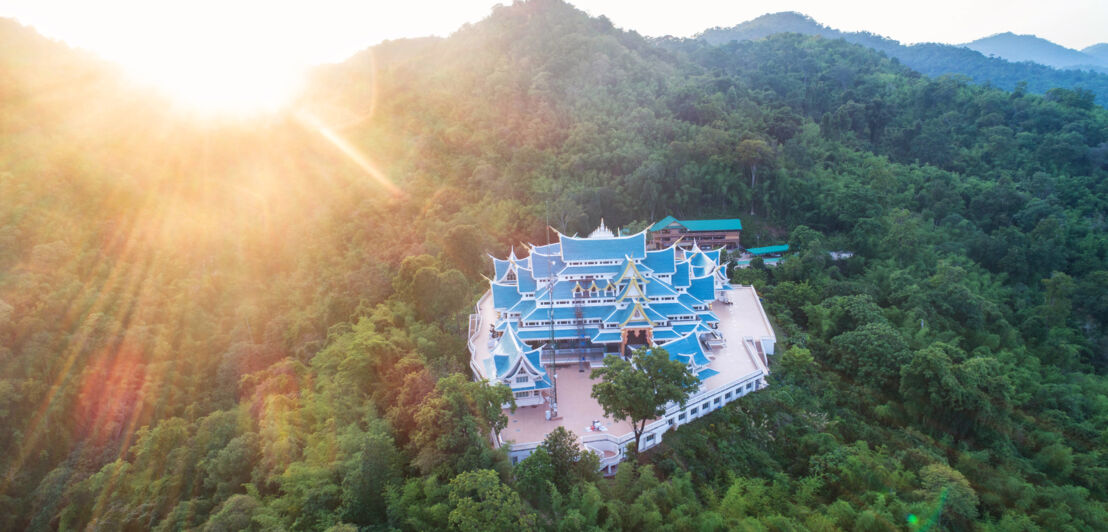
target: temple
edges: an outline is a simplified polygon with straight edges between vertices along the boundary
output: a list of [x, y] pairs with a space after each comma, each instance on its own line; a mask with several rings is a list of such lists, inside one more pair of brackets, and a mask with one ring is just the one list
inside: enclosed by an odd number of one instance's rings
[[701, 381], [701, 389], [686, 406], [649, 425], [642, 448], [657, 444], [663, 431], [686, 422], [763, 385], [768, 372], [767, 355], [773, 355], [775, 337], [753, 288], [729, 284], [720, 249], [682, 248], [675, 243], [663, 249], [647, 250], [647, 231], [619, 237], [602, 224], [585, 238], [558, 234], [558, 242], [530, 247], [526, 256], [518, 256], [514, 248], [505, 259], [492, 258], [494, 269], [489, 291], [482, 297], [470, 322], [471, 367], [476, 378], [510, 386], [518, 407], [497, 444], [508, 444], [513, 461], [527, 455], [552, 428], [561, 425], [578, 434], [586, 446], [597, 452], [614, 467], [631, 435], [630, 424], [604, 419], [602, 408], [590, 396], [589, 370], [602, 364], [606, 355], [628, 356], [638, 347], [663, 347], [674, 360], [682, 360]]

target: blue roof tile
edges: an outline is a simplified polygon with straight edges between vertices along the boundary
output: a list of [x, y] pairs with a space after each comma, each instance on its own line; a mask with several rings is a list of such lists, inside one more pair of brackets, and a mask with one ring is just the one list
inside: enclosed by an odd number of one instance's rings
[[517, 268], [517, 281], [518, 291], [522, 293], [528, 293], [535, 292], [537, 288], [537, 284], [530, 269]]
[[569, 266], [562, 269], [558, 274], [563, 276], [574, 275], [591, 275], [595, 277], [602, 277], [600, 276], [610, 277], [618, 274], [622, 272], [622, 265], [616, 264], [614, 265], [595, 265]]
[[559, 255], [549, 255], [541, 254], [536, 252], [529, 257], [532, 274], [535, 279], [546, 279], [555, 275], [566, 266]]
[[646, 286], [646, 290], [647, 296], [652, 298], [657, 297], [676, 296], [677, 292], [666, 283], [658, 279], [652, 279]]
[[510, 313], [519, 313], [521, 316], [526, 314], [536, 308], [536, 300], [532, 299], [522, 299], [506, 311]]
[[683, 261], [675, 264], [675, 272], [671, 279], [671, 284], [675, 287], [688, 287], [690, 279], [689, 270], [689, 265], [687, 261]]
[[643, 263], [656, 273], [663, 274], [671, 274], [675, 272], [675, 260], [674, 245], [662, 250], [648, 251], [647, 256]]
[[620, 330], [602, 330], [592, 337], [592, 343], [606, 343], [619, 342], [623, 339]]
[[503, 260], [493, 257], [494, 269], [494, 279], [498, 281], [501, 280], [507, 271], [510, 264], [509, 260]]
[[[556, 320], [577, 319], [577, 307], [554, 307], [552, 312], [549, 307], [541, 307], [535, 309], [528, 314], [523, 316], [523, 321], [549, 320], [552, 313], [555, 321]], [[601, 319], [609, 315], [615, 307], [609, 303], [608, 305], [597, 305], [581, 306], [582, 316], [583, 319]]]
[[650, 304], [651, 308], [664, 315], [670, 317], [677, 315], [689, 315], [695, 317], [697, 312], [684, 304], [679, 302], [675, 302], [659, 303], [655, 302]]
[[680, 334], [674, 330], [670, 329], [654, 329], [653, 334], [653, 338], [655, 342], [666, 341], [675, 339], [680, 338]]
[[698, 372], [697, 376], [699, 380], [703, 381], [711, 377], [719, 374], [719, 371], [713, 370], [715, 369], [706, 368]]
[[537, 246], [532, 246], [533, 253], [545, 255], [560, 255], [561, 249], [559, 243], [555, 242], [549, 244]]
[[715, 279], [713, 275], [704, 275], [706, 276], [691, 279], [687, 293], [705, 302], [709, 302], [715, 299]]
[[677, 356], [691, 356], [693, 362], [697, 365], [707, 365], [709, 361], [704, 353], [703, 348], [696, 333], [689, 333], [679, 339], [663, 344], [659, 346], [667, 351], [672, 357]]
[[[544, 327], [530, 330], [520, 330], [518, 334], [521, 339], [529, 341], [545, 341], [549, 340], [551, 334], [550, 329]], [[577, 339], [581, 337], [577, 328], [567, 328], [563, 327], [554, 329], [554, 338], [564, 340]], [[596, 327], [586, 327], [584, 330], [586, 340], [596, 334], [599, 329]]]
[[627, 237], [605, 238], [580, 238], [560, 235], [562, 256], [564, 261], [585, 260], [600, 260], [621, 259], [627, 257], [634, 259], [643, 259], [646, 255], [645, 231]]
[[520, 301], [521, 297], [516, 286], [497, 283], [491, 283], [491, 287], [492, 291], [494, 308], [501, 310], [505, 310], [510, 308]]

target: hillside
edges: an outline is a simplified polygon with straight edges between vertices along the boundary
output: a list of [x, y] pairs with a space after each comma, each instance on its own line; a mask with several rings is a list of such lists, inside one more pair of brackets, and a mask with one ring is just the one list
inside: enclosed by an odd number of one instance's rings
[[[0, 529], [256, 530], [917, 529], [1093, 530], [1108, 520], [1108, 251], [1108, 113], [1087, 92], [1055, 88], [1045, 96], [920, 75], [900, 61], [843, 40], [790, 34], [716, 45], [694, 40], [650, 41], [556, 0], [532, 0], [494, 9], [491, 16], [443, 38], [391, 41], [314, 72], [309, 88], [293, 109], [255, 120], [213, 124], [185, 120], [104, 72], [95, 84], [74, 82], [72, 69], [38, 69], [41, 60], [70, 61], [70, 50], [0, 23], [1, 63], [0, 112], [0, 427]], [[487, 285], [488, 251], [502, 257], [519, 242], [544, 242], [547, 223], [571, 232], [644, 223], [669, 215], [698, 218], [743, 216], [744, 244], [771, 243], [784, 227], [792, 252], [777, 268], [737, 270], [732, 280], [757, 287], [780, 334], [769, 386], [666, 435], [661, 446], [602, 480], [569, 442], [555, 438], [516, 467], [488, 443], [491, 431], [504, 428], [497, 390], [472, 381], [465, 360], [466, 315]], [[830, 250], [853, 250], [850, 260], [831, 261]], [[19, 59], [26, 49], [41, 50], [34, 63]]]
[[1103, 73], [1108, 71], [1108, 62], [1094, 55], [1087, 54], [1081, 51], [1070, 49], [1033, 35], [1017, 35], [1009, 32], [990, 36], [967, 43], [962, 46], [982, 53], [987, 56], [995, 56], [1013, 62], [1028, 61], [1060, 69], [1078, 69], [1095, 70]]
[[1082, 49], [1081, 52], [1085, 54], [1096, 58], [1102, 62], [1108, 62], [1108, 43], [1099, 43]]
[[776, 33], [792, 32], [832, 39], [840, 39], [872, 48], [898, 60], [905, 65], [927, 76], [963, 75], [978, 83], [1011, 90], [1021, 87], [1030, 92], [1043, 94], [1052, 88], [1083, 89], [1093, 92], [1099, 105], [1108, 105], [1108, 74], [1081, 70], [1060, 70], [1041, 64], [1026, 62], [1012, 62], [998, 57], [988, 57], [980, 52], [953, 45], [926, 43], [905, 46], [896, 41], [866, 32], [844, 32], [823, 26], [808, 17], [798, 13], [787, 12], [765, 15], [729, 28], [717, 27], [706, 30], [697, 37], [711, 44], [724, 44], [733, 40], [757, 40]]

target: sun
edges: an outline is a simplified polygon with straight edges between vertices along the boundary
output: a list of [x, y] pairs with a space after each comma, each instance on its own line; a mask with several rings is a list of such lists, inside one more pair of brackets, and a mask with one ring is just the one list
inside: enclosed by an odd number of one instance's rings
[[190, 9], [154, 10], [141, 13], [141, 24], [123, 27], [118, 40], [102, 34], [97, 42], [109, 59], [118, 62], [132, 80], [154, 87], [185, 108], [205, 113], [240, 114], [274, 110], [289, 101], [298, 90], [307, 61], [298, 54], [296, 30], [289, 24], [268, 24], [263, 6], [255, 4], [254, 16], [240, 10], [243, 5], [229, 2], [226, 9]]
[[46, 35], [91, 52], [118, 66], [131, 81], [170, 97], [174, 105], [204, 113], [237, 114], [275, 110], [294, 98], [309, 66], [318, 61], [313, 43], [321, 39], [311, 37], [315, 28], [307, 26], [302, 19], [305, 7], [296, 5], [291, 7], [254, 0], [227, 2], [196, 0], [192, 2], [150, 2], [134, 0], [108, 0], [104, 2], [71, 2], [63, 6], [28, 2], [20, 6], [18, 18]]
[[185, 109], [206, 114], [252, 114], [277, 110], [289, 102], [300, 89], [303, 78], [303, 69], [281, 63], [268, 54], [246, 48], [235, 48], [243, 44], [235, 39], [220, 43], [212, 41], [204, 43], [189, 42], [181, 44], [181, 49], [163, 49], [155, 57], [136, 57], [123, 66], [128, 76], [139, 84], [149, 86], [168, 97], [179, 106]]

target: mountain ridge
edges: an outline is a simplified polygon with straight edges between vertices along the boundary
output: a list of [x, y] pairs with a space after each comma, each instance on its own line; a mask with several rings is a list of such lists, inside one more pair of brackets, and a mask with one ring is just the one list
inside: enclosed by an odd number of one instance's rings
[[1093, 70], [1100, 72], [1108, 72], [1108, 61], [1075, 49], [1071, 49], [1035, 35], [1004, 32], [977, 39], [961, 45], [990, 57], [994, 56], [1013, 62], [1029, 61], [1060, 69], [1070, 69]]
[[[976, 83], [987, 84], [1011, 91], [1021, 87], [1030, 92], [1044, 94], [1052, 88], [1083, 89], [1093, 92], [1099, 105], [1108, 104], [1108, 74], [1100, 71], [1058, 69], [1044, 64], [1029, 62], [1014, 62], [998, 57], [989, 57], [979, 51], [956, 45], [933, 43], [921, 43], [905, 45], [895, 40], [869, 32], [846, 32], [823, 25], [809, 16], [796, 12], [778, 12], [764, 15], [730, 27], [714, 27], [703, 31], [693, 37], [713, 45], [720, 45], [735, 40], [759, 40], [776, 33], [798, 33], [842, 40], [876, 49], [927, 76], [966, 75]], [[1104, 50], [1108, 55], [1108, 46], [1097, 48], [1093, 51]]]

